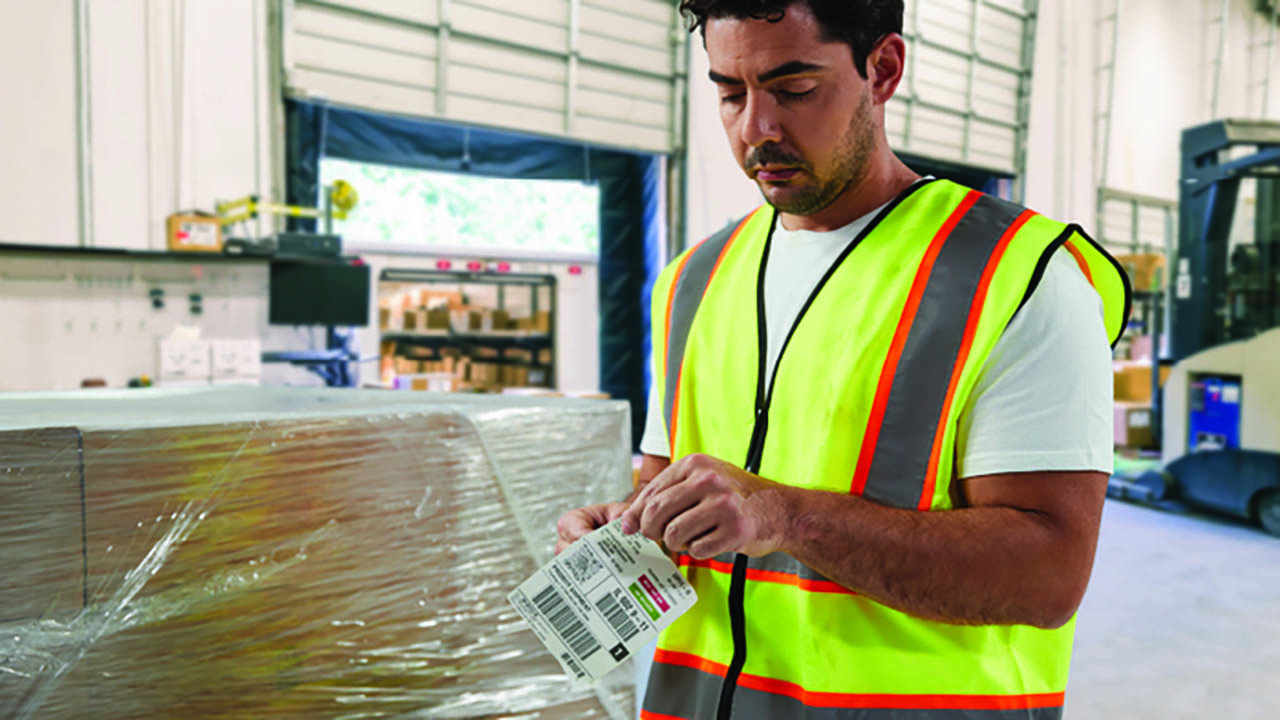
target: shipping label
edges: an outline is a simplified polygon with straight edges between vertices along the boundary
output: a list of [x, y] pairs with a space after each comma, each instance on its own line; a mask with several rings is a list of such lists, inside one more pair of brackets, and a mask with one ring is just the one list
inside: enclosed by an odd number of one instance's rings
[[586, 685], [597, 680], [620, 665], [694, 605], [698, 599], [689, 583], [656, 543], [639, 534], [624, 535], [617, 520], [580, 539], [509, 594], [509, 600], [577, 686]]

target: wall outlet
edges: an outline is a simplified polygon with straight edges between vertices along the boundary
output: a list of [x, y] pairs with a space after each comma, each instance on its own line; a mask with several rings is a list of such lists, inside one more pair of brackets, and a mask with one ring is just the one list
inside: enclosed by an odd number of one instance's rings
[[254, 339], [236, 339], [234, 340], [212, 340], [212, 375], [215, 380], [232, 378], [250, 380], [258, 380], [262, 374], [261, 351], [261, 341]]
[[163, 339], [158, 342], [157, 378], [160, 382], [171, 381], [208, 381], [211, 376], [211, 343], [203, 340]]

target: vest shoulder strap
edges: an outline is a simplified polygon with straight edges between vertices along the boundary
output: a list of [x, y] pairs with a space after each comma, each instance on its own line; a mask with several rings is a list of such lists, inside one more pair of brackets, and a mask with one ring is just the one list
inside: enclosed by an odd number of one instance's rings
[[667, 335], [665, 347], [663, 412], [669, 439], [674, 439], [676, 402], [683, 360], [690, 329], [701, 301], [721, 260], [737, 236], [758, 210], [720, 230], [688, 252], [679, 262], [670, 286], [667, 310]]

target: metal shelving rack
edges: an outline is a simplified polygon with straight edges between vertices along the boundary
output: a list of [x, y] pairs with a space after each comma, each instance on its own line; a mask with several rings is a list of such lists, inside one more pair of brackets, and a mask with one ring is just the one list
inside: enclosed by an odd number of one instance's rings
[[[507, 293], [520, 288], [529, 292], [531, 312], [535, 314], [541, 310], [540, 289], [548, 288], [550, 322], [548, 331], [506, 330], [458, 332], [452, 329], [405, 330], [380, 330], [380, 341], [428, 347], [438, 350], [447, 347], [455, 347], [470, 355], [474, 348], [483, 347], [504, 351], [510, 347], [535, 351], [529, 368], [545, 371], [545, 387], [554, 388], [556, 375], [557, 278], [550, 274], [506, 273], [497, 272], [400, 269], [387, 268], [379, 276], [379, 283], [430, 284], [454, 286], [483, 285], [497, 286], [498, 310], [506, 310]], [[539, 357], [540, 350], [550, 350], [550, 361], [542, 364]], [[502, 351], [496, 361], [500, 364], [514, 364]], [[485, 358], [484, 362], [495, 362], [494, 358]]]

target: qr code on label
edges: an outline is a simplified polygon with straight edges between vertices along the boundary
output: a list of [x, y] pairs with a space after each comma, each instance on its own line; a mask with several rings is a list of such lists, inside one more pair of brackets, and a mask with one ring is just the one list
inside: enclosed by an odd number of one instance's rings
[[594, 577], [603, 567], [589, 547], [581, 548], [566, 559], [565, 564], [574, 581], [578, 583], [583, 583]]

